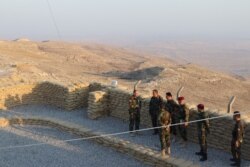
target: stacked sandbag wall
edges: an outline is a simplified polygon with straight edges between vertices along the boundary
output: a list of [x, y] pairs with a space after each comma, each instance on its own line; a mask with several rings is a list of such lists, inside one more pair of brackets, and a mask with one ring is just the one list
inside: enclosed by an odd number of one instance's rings
[[64, 108], [68, 110], [72, 110], [85, 107], [85, 109], [88, 105], [89, 86], [88, 84], [87, 84], [77, 84], [73, 86], [70, 86], [68, 89], [68, 94], [66, 96], [65, 106]]
[[[70, 110], [83, 107], [87, 107], [88, 103], [91, 105], [96, 102], [92, 99], [88, 101], [88, 96], [89, 92], [104, 90], [102, 91], [106, 93], [107, 104], [104, 106], [100, 105], [99, 108], [107, 108], [107, 112], [112, 116], [125, 120], [128, 120], [129, 116], [128, 111], [128, 102], [132, 92], [130, 92], [116, 88], [108, 88], [100, 84], [95, 83], [90, 85], [84, 84], [78, 84], [68, 87], [48, 82], [43, 82], [39, 83], [26, 85], [17, 85], [19, 86], [0, 88], [0, 109], [6, 109], [20, 105], [27, 104], [47, 104], [63, 108]], [[211, 120], [211, 133], [208, 138], [208, 146], [224, 150], [230, 152], [231, 137], [231, 133], [234, 123], [231, 116], [227, 116], [217, 119]], [[242, 148], [242, 154], [245, 159], [250, 159], [250, 123], [244, 118], [249, 118], [249, 114], [242, 114], [246, 123], [246, 129], [244, 141]], [[144, 98], [142, 101], [141, 120], [141, 124], [142, 124], [148, 127], [151, 126], [151, 122], [148, 110], [150, 98]], [[197, 142], [197, 134], [196, 123], [189, 125], [188, 132], [188, 137], [190, 141]], [[210, 117], [221, 116], [227, 113], [218, 112], [218, 111], [207, 110], [209, 113]], [[197, 111], [191, 110], [190, 120], [195, 120], [196, 118]]]
[[[226, 115], [226, 112], [222, 113], [223, 112], [207, 110], [211, 118], [212, 117], [221, 117], [221, 118], [210, 120], [211, 129], [210, 130], [210, 134], [208, 138], [208, 146], [219, 149], [230, 152], [232, 130], [234, 125], [234, 122], [231, 115]], [[123, 120], [128, 120], [129, 116], [128, 111], [128, 104], [129, 98], [132, 93], [122, 90], [116, 88], [114, 89], [109, 89], [109, 108], [111, 116], [119, 118]], [[249, 128], [250, 123], [245, 119], [249, 116], [247, 114], [242, 118], [246, 125], [246, 128], [244, 142], [242, 148], [242, 154], [243, 158], [250, 160], [250, 126]], [[142, 101], [141, 118], [141, 123], [147, 127], [151, 127], [151, 121], [149, 113], [149, 105], [150, 99], [145, 97]], [[188, 137], [190, 141], [198, 143], [197, 130], [197, 123], [190, 123], [188, 129]], [[197, 112], [194, 106], [189, 105], [191, 109], [190, 114], [190, 121], [197, 120]]]
[[128, 106], [129, 108], [128, 104], [130, 96], [130, 93], [126, 91], [115, 88], [110, 88], [109, 91], [109, 101], [108, 105], [109, 105], [110, 114], [111, 116], [119, 118], [123, 120], [127, 120], [128, 122]]
[[[30, 94], [31, 94], [33, 90], [36, 86], [36, 84], [32, 84], [28, 85], [20, 85], [13, 87], [8, 87], [0, 88], [0, 109], [6, 109], [17, 106], [19, 105], [28, 103], [27, 100], [23, 100], [23, 95]], [[32, 97], [28, 100], [32, 103], [35, 103], [37, 98], [33, 97]]]
[[89, 85], [85, 84], [80, 84], [69, 87], [69, 88], [65, 86], [58, 84], [47, 82], [39, 82], [41, 83], [36, 83], [28, 85], [19, 85], [10, 87], [0, 88], [0, 109], [8, 109], [19, 105], [34, 104], [44, 104], [51, 105], [69, 110], [71, 110], [83, 107], [87, 107], [87, 102], [89, 90]]
[[89, 93], [88, 102], [88, 108], [87, 113], [88, 111], [88, 117], [92, 119], [96, 119], [106, 115], [108, 115], [108, 97], [107, 92], [103, 91], [94, 91], [96, 92], [91, 92]]

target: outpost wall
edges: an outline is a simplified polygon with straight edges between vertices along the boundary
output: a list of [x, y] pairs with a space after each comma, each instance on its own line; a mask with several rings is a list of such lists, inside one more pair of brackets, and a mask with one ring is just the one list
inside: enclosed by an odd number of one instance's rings
[[[26, 85], [25, 84], [11, 87], [5, 87], [0, 89], [0, 109], [7, 112], [10, 108], [21, 105], [34, 104], [43, 104], [56, 106], [71, 111], [80, 108], [88, 108], [88, 116], [92, 119], [97, 119], [102, 116], [112, 116], [124, 120], [128, 120], [128, 100], [131, 94], [132, 93], [118, 88], [114, 88], [96, 83], [86, 84], [75, 84], [71, 86], [65, 86], [58, 84], [47, 82], [40, 82], [42, 83], [37, 83]], [[218, 119], [211, 120], [211, 133], [209, 136], [208, 142], [209, 146], [229, 152], [230, 152], [231, 138], [231, 132], [234, 123], [232, 120], [232, 116], [229, 115]], [[246, 125], [245, 137], [242, 149], [242, 154], [244, 159], [250, 160], [250, 120], [250, 114], [243, 114], [242, 115]], [[143, 98], [141, 114], [141, 123], [147, 127], [151, 127], [151, 120], [148, 111], [149, 101], [149, 97], [141, 97]], [[196, 125], [195, 123], [189, 125], [188, 133], [190, 141], [197, 143]], [[206, 109], [209, 113], [210, 117], [221, 116], [225, 115], [227, 113], [216, 110]], [[195, 120], [197, 111], [195, 109], [195, 105], [188, 105], [191, 109], [191, 120]]]

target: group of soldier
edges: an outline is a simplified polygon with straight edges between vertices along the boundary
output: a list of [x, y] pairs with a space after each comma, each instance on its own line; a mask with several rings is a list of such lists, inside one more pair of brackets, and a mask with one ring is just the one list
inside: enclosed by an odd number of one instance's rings
[[[187, 145], [188, 138], [187, 135], [187, 130], [189, 123], [189, 109], [185, 102], [185, 98], [182, 96], [177, 98], [178, 103], [174, 101], [172, 94], [169, 92], [166, 93], [166, 98], [167, 102], [165, 103], [163, 99], [159, 94], [156, 89], [152, 91], [152, 95], [149, 106], [149, 113], [151, 117], [152, 125], [154, 131], [152, 135], [159, 135], [161, 146], [161, 154], [163, 158], [170, 157], [171, 152], [170, 145], [171, 143], [170, 138], [170, 134], [173, 135], [172, 142], [176, 142], [177, 131], [181, 137], [180, 143], [184, 149]], [[198, 104], [197, 107], [198, 112], [197, 117], [197, 129], [198, 139], [200, 147], [200, 151], [195, 153], [196, 155], [201, 156], [200, 161], [207, 161], [207, 137], [210, 133], [209, 117], [207, 112], [203, 109], [206, 107], [202, 104]], [[232, 132], [232, 137], [231, 150], [233, 158], [229, 160], [233, 161], [232, 166], [240, 166], [241, 162], [241, 145], [243, 141], [243, 134], [244, 128], [240, 118], [240, 112], [235, 110], [233, 118], [235, 122], [235, 126]], [[129, 130], [133, 136], [136, 134], [139, 129], [140, 123], [140, 111], [142, 106], [140, 97], [137, 90], [134, 90], [133, 94], [129, 100], [129, 119], [130, 121], [129, 126]]]

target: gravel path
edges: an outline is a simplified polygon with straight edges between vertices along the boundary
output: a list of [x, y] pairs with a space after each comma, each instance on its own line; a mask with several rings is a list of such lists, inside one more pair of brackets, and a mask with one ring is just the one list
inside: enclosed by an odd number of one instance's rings
[[[6, 115], [6, 116], [10, 114], [15, 115], [29, 115], [49, 117], [55, 118], [80, 124], [93, 130], [101, 132], [110, 133], [119, 132], [128, 130], [128, 123], [112, 117], [107, 117], [96, 120], [91, 120], [87, 118], [87, 113], [83, 110], [77, 110], [72, 112], [68, 112], [62, 109], [55, 108], [50, 106], [32, 105], [30, 106], [21, 106], [13, 109], [8, 112], [1, 112], [0, 115]], [[226, 167], [230, 166], [229, 158], [231, 158], [230, 154], [222, 151], [210, 148], [208, 154], [209, 161], [202, 163], [199, 162], [199, 157], [195, 156], [194, 153], [199, 150], [199, 146], [193, 143], [189, 143], [188, 147], [186, 149], [180, 148], [178, 144], [172, 143], [172, 156], [178, 158], [186, 159], [187, 160], [192, 161], [196, 164], [198, 164], [203, 167]], [[132, 137], [128, 134], [119, 136], [121, 138], [140, 144], [148, 146], [156, 150], [159, 150], [159, 136], [152, 136], [152, 131], [144, 131], [140, 136]], [[242, 167], [250, 167], [250, 161], [243, 161]]]
[[8, 150], [0, 150], [0, 166], [3, 167], [84, 167], [97, 167], [101, 166], [106, 167], [110, 167], [114, 166], [125, 167], [129, 166], [134, 167], [145, 167], [148, 166], [134, 159], [129, 156], [119, 153], [109, 148], [101, 146], [90, 141], [84, 141], [86, 142], [79, 141], [67, 143], [62, 143], [58, 144], [58, 141], [68, 139], [75, 138], [77, 137], [51, 128], [38, 126], [15, 126], [11, 127], [5, 128], [0, 129], [1, 136], [0, 137], [0, 147], [12, 145], [20, 145], [33, 143], [44, 142], [48, 143], [49, 145], [38, 146], [25, 148], [21, 148]]

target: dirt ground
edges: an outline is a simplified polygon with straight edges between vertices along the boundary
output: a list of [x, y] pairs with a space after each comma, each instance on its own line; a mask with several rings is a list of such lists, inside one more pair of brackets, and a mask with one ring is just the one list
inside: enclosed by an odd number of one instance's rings
[[153, 56], [149, 54], [144, 54], [126, 49], [105, 45], [82, 43], [69, 43], [48, 41], [40, 42], [32, 42], [28, 40], [19, 40], [15, 41], [0, 41], [0, 85], [1, 87], [24, 83], [28, 83], [47, 80], [54, 82], [61, 83], [66, 85], [78, 82], [100, 82], [106, 84], [110, 84], [112, 80], [117, 80], [119, 85], [132, 91], [133, 84], [139, 79], [142, 79], [142, 83], [139, 86], [140, 93], [146, 96], [151, 96], [151, 89], [158, 89], [163, 97], [166, 91], [171, 91], [175, 95], [180, 86], [186, 87], [182, 93], [186, 98], [188, 103], [193, 104], [204, 103], [208, 108], [226, 111], [228, 101], [232, 95], [237, 97], [234, 107], [235, 110], [247, 111], [250, 107], [250, 81], [242, 78], [236, 77], [206, 69], [193, 64], [185, 64], [181, 65], [172, 60], [166, 58]]

